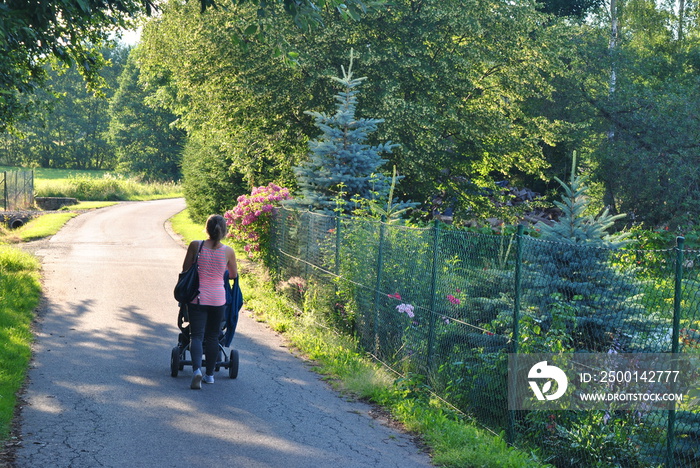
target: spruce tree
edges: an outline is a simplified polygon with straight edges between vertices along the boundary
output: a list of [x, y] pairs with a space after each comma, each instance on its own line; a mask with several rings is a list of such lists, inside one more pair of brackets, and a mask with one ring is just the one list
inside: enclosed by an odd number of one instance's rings
[[379, 167], [388, 161], [379, 155], [390, 152], [397, 145], [387, 142], [372, 146], [365, 143], [370, 135], [384, 119], [359, 118], [355, 116], [360, 86], [366, 78], [354, 78], [352, 70], [353, 57], [351, 52], [350, 64], [347, 70], [341, 66], [343, 76], [332, 78], [342, 86], [343, 90], [335, 95], [336, 105], [336, 114], [329, 115], [319, 112], [305, 111], [315, 119], [315, 124], [323, 133], [309, 144], [309, 160], [294, 168], [300, 191], [299, 196], [289, 204], [301, 208], [308, 208], [320, 210], [334, 210], [338, 199], [380, 200], [386, 198], [390, 189], [391, 181], [389, 177], [378, 172]]
[[[586, 214], [590, 206], [585, 179], [572, 176], [571, 182], [567, 184], [557, 179], [565, 191], [561, 202], [555, 202], [562, 214], [558, 221], [550, 225], [540, 222], [535, 226], [541, 233], [540, 241], [533, 241], [526, 251], [528, 301], [538, 312], [539, 320], [545, 333], [554, 333], [559, 336], [561, 348], [573, 348], [577, 350], [599, 351], [622, 350], [631, 347], [632, 332], [639, 327], [631, 323], [637, 321], [643, 314], [643, 309], [629, 302], [636, 292], [632, 276], [612, 266], [610, 259], [614, 251], [625, 244], [626, 234], [614, 234], [608, 233], [615, 221], [626, 215], [610, 215], [607, 209], [597, 216]], [[549, 339], [544, 342], [551, 347], [553, 341]]]
[[558, 221], [550, 225], [540, 222], [535, 226], [539, 231], [543, 239], [591, 247], [618, 248], [625, 244], [626, 233], [609, 234], [608, 231], [618, 219], [624, 218], [626, 214], [611, 215], [607, 207], [599, 216], [586, 215], [590, 210], [590, 200], [587, 195], [588, 189], [583, 178], [578, 176], [573, 176], [569, 186], [556, 177], [555, 179], [562, 187], [565, 192], [561, 202], [555, 201], [554, 204], [561, 210], [562, 214]]

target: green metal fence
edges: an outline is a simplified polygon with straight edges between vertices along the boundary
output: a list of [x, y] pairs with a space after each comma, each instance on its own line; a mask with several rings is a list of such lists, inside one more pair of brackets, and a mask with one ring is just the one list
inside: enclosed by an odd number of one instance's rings
[[558, 467], [700, 467], [700, 413], [692, 411], [509, 411], [507, 403], [507, 353], [597, 352], [604, 353], [698, 353], [700, 349], [700, 252], [683, 249], [682, 240], [674, 250], [615, 250], [542, 240], [524, 235], [486, 235], [448, 229], [440, 224], [421, 229], [360, 218], [342, 218], [281, 209], [273, 222], [273, 241], [276, 274], [279, 285], [294, 285], [298, 300], [313, 283], [318, 304], [325, 301], [330, 321], [353, 332], [367, 351], [402, 375], [420, 375], [438, 395], [495, 432], [504, 432], [515, 446], [537, 449], [543, 459]]

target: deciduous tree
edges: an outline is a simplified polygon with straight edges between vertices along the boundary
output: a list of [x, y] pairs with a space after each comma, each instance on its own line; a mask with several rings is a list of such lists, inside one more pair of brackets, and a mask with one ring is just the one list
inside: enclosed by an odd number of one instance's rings
[[[20, 99], [21, 94], [34, 91], [47, 77], [43, 66], [48, 56], [69, 64], [75, 64], [91, 86], [99, 87], [100, 81], [98, 70], [105, 62], [98, 51], [116, 30], [131, 26], [133, 20], [144, 14], [149, 16], [158, 8], [154, 0], [78, 0], [6, 0], [0, 6], [0, 94], [0, 132], [25, 112]], [[264, 18], [281, 14], [291, 17], [300, 28], [312, 28], [321, 24], [321, 13], [325, 10], [333, 10], [344, 16], [359, 19], [362, 14], [382, 6], [383, 0], [237, 0], [233, 4], [247, 4], [252, 14], [242, 20], [235, 32], [240, 40], [245, 40], [247, 35], [254, 34], [262, 37], [266, 34]], [[213, 0], [199, 0], [199, 11], [203, 13], [208, 9], [224, 8], [225, 2]]]
[[[328, 109], [333, 103], [325, 91], [327, 77], [335, 74], [351, 47], [358, 51], [357, 65], [370, 84], [363, 95], [363, 112], [386, 120], [373, 138], [399, 142], [402, 147], [389, 158], [406, 178], [398, 197], [426, 201], [443, 184], [469, 179], [471, 191], [457, 184], [453, 188], [466, 216], [475, 215], [496, 180], [527, 174], [540, 178], [546, 165], [542, 152], [543, 143], [556, 144], [559, 124], [545, 117], [539, 109], [527, 105], [532, 99], [550, 99], [552, 90], [548, 80], [562, 69], [560, 58], [566, 52], [560, 28], [543, 26], [548, 17], [538, 12], [534, 3], [489, 1], [417, 1], [401, 0], [356, 22], [337, 21], [333, 14], [324, 14], [324, 28], [301, 31], [284, 18], [264, 18], [266, 31], [276, 31], [272, 43], [258, 43], [253, 28], [249, 36], [239, 34], [249, 12], [244, 5], [199, 18], [191, 15], [191, 6], [168, 3], [161, 17], [146, 26], [144, 33], [145, 62], [149, 81], [165, 80], [158, 93], [189, 133], [205, 129], [229, 156], [232, 170], [240, 171], [253, 187], [274, 180], [290, 186], [291, 167], [305, 156], [306, 141], [316, 134], [310, 120], [302, 114], [305, 109]], [[274, 54], [276, 44], [285, 43], [288, 50], [295, 51], [296, 66], [288, 66]], [[183, 37], [181, 30], [192, 31]]]
[[176, 180], [180, 178], [180, 159], [185, 136], [183, 131], [170, 125], [177, 119], [174, 115], [161, 107], [147, 105], [148, 94], [139, 82], [139, 69], [137, 61], [137, 50], [132, 50], [119, 79], [118, 88], [110, 101], [109, 111], [110, 117], [108, 139], [114, 150], [117, 170], [148, 180]]

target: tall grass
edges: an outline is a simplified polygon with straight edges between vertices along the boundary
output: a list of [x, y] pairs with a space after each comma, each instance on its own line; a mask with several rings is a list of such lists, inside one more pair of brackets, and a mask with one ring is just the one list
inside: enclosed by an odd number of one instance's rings
[[149, 200], [161, 198], [172, 198], [181, 196], [182, 192], [180, 185], [173, 182], [154, 182], [144, 183], [117, 175], [105, 174], [99, 178], [86, 175], [77, 175], [71, 176], [66, 179], [53, 179], [43, 180], [38, 178], [35, 182], [35, 188], [36, 196], [43, 197], [69, 197], [84, 201], [126, 201]]
[[8, 246], [0, 246], [0, 415], [0, 440], [6, 439], [9, 433], [16, 405], [16, 395], [24, 381], [31, 354], [32, 333], [31, 328], [33, 313], [39, 302], [41, 289], [39, 277], [40, 264], [33, 256]]

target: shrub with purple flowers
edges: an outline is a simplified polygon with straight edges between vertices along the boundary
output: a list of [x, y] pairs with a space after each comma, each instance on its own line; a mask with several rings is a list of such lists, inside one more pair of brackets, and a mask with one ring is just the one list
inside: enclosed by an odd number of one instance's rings
[[239, 241], [245, 243], [244, 249], [250, 257], [260, 257], [265, 258], [269, 252], [269, 244], [272, 215], [281, 200], [287, 200], [291, 198], [289, 190], [272, 183], [265, 186], [261, 186], [253, 189], [250, 195], [242, 195], [238, 197], [236, 206], [224, 214], [229, 228], [229, 237]]

